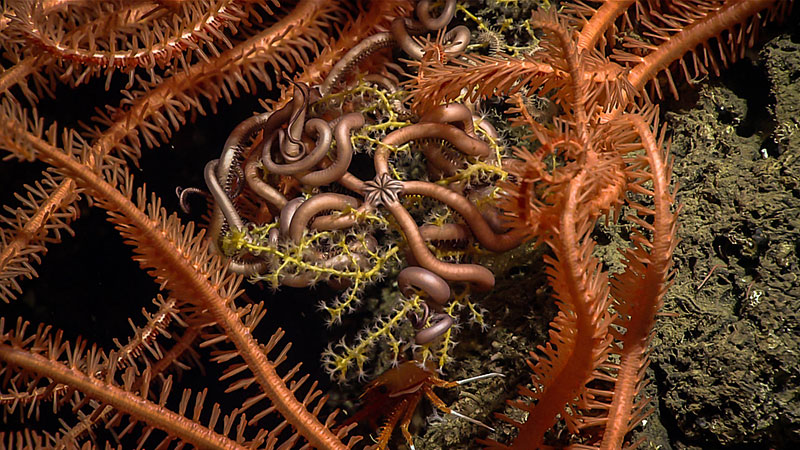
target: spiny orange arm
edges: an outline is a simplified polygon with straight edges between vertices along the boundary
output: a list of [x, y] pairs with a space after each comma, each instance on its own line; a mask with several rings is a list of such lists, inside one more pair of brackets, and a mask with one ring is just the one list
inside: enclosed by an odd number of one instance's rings
[[[182, 108], [184, 99], [193, 88], [217, 75], [223, 75], [247, 64], [251, 60], [258, 57], [269, 59], [270, 54], [291, 45], [293, 41], [309, 35], [316, 36], [312, 31], [320, 22], [324, 22], [327, 14], [338, 8], [337, 3], [330, 0], [303, 0], [275, 24], [218, 56], [195, 64], [185, 71], [179, 71], [134, 100], [131, 108], [121, 109], [113, 124], [101, 134], [94, 144], [92, 151], [98, 154], [108, 153], [115, 148], [136, 129], [143, 126], [164, 108]], [[168, 127], [177, 128], [177, 123], [161, 120]], [[134, 160], [138, 159], [137, 149], [130, 155]], [[193, 99], [199, 106], [200, 99]]]
[[78, 209], [72, 206], [77, 198], [76, 183], [67, 177], [56, 179], [48, 175], [41, 182], [37, 182], [35, 186], [28, 186], [28, 193], [25, 207], [16, 209], [13, 217], [0, 217], [0, 221], [11, 225], [11, 230], [0, 230], [2, 248], [0, 250], [0, 300], [7, 302], [16, 297], [15, 292], [21, 292], [18, 279], [25, 277], [30, 278], [38, 275], [32, 265], [40, 261], [40, 253], [46, 252], [45, 243], [60, 240], [60, 231], [72, 232], [68, 225], [78, 216]]
[[543, 445], [544, 435], [555, 423], [559, 415], [565, 416], [567, 404], [571, 406], [576, 398], [581, 398], [596, 368], [606, 359], [610, 344], [608, 329], [612, 319], [608, 311], [609, 302], [607, 277], [592, 254], [593, 245], [589, 236], [594, 224], [594, 217], [589, 217], [581, 206], [592, 169], [580, 170], [570, 182], [563, 198], [559, 202], [561, 213], [546, 240], [556, 258], [547, 258], [548, 274], [559, 302], [559, 312], [550, 327], [551, 342], [539, 349], [543, 354], [535, 365], [529, 363], [534, 373], [533, 380], [536, 391], [521, 388], [522, 393], [535, 399], [535, 405], [515, 401], [511, 404], [530, 413], [522, 425], [504, 417], [519, 428], [519, 434], [510, 447], [488, 441], [489, 448], [536, 449]]
[[29, 57], [22, 60], [17, 64], [0, 73], [0, 93], [3, 93], [15, 85], [19, 84], [23, 81], [40, 66], [40, 58]]
[[577, 46], [579, 51], [592, 49], [596, 46], [599, 39], [608, 28], [614, 23], [615, 19], [627, 10], [634, 0], [611, 0], [605, 2], [592, 16], [588, 23], [585, 24], [581, 30]]
[[90, 397], [112, 406], [116, 409], [161, 430], [165, 431], [198, 448], [240, 450], [246, 449], [228, 438], [198, 425], [190, 419], [129, 392], [96, 378], [90, 377], [76, 368], [69, 367], [59, 362], [34, 353], [7, 345], [0, 345], [0, 359], [28, 371], [48, 377], [58, 383], [71, 386]]
[[[655, 78], [659, 72], [666, 69], [673, 62], [679, 59], [702, 43], [718, 36], [725, 30], [744, 22], [761, 11], [775, 4], [777, 0], [746, 0], [742, 1], [728, 1], [718, 10], [691, 24], [659, 45], [657, 49], [640, 60], [639, 64], [632, 68], [628, 77], [629, 81], [636, 91], [642, 90], [647, 82]], [[673, 94], [677, 97], [677, 92], [673, 92]]]
[[[587, 182], [588, 170], [583, 170], [571, 181], [556, 235], [548, 240], [557, 258], [548, 262], [554, 270], [548, 270], [551, 274], [555, 273], [553, 284], [559, 299], [568, 305], [574, 315], [574, 329], [551, 330], [551, 335], [559, 332], [571, 335], [568, 339], [573, 344], [567, 348], [557, 347], [556, 358], [563, 361], [555, 362], [554, 373], [547, 374], [547, 383], [535, 407], [521, 428], [518, 436], [512, 444], [511, 449], [524, 449], [539, 448], [543, 442], [544, 434], [554, 425], [558, 414], [563, 412], [566, 405], [579, 395], [599, 363], [605, 359], [603, 353], [608, 347], [606, 332], [611, 320], [606, 310], [608, 289], [605, 273], [600, 273], [597, 261], [592, 261], [590, 243], [584, 240], [588, 222], [579, 216], [580, 188]], [[565, 314], [563, 308], [559, 315]]]
[[[633, 185], [633, 190], [652, 198], [654, 206], [643, 211], [641, 215], [653, 215], [652, 225], [639, 218], [632, 218], [640, 227], [646, 228], [653, 239], [647, 243], [641, 241], [645, 239], [641, 234], [633, 239], [637, 242], [637, 249], [627, 251], [628, 269], [614, 280], [612, 290], [614, 297], [624, 303], [617, 308], [620, 313], [619, 325], [625, 328], [616, 382], [600, 449], [607, 450], [622, 448], [626, 434], [640, 421], [634, 403], [647, 361], [647, 352], [656, 316], [669, 283], [669, 274], [672, 263], [672, 254], [677, 241], [675, 234], [677, 223], [677, 214], [671, 211], [675, 194], [668, 189], [671, 171], [660, 142], [654, 136], [648, 123], [639, 115], [629, 114], [618, 121], [632, 125], [634, 133], [639, 136], [648, 164], [651, 178], [642, 173]], [[653, 185], [648, 190], [641, 186], [640, 182], [649, 182]], [[635, 209], [645, 208], [640, 205]]]
[[[89, 46], [84, 42], [75, 42], [73, 33], [56, 37], [37, 26], [37, 18], [47, 15], [46, 5], [30, 3], [16, 9], [16, 18], [30, 43], [53, 55], [60, 60], [73, 62], [79, 66], [93, 66], [100, 70], [108, 70], [109, 66], [129, 70], [139, 67], [151, 68], [155, 65], [163, 66], [188, 49], [211, 42], [221, 37], [223, 29], [230, 23], [236, 23], [243, 18], [243, 13], [239, 8], [240, 0], [226, 0], [222, 2], [205, 5], [191, 4], [187, 7], [195, 9], [189, 13], [185, 13], [185, 22], [176, 28], [167, 28], [158, 30], [163, 40], [159, 40], [152, 29], [152, 22], [145, 26], [141, 21], [155, 9], [153, 4], [139, 4], [123, 5], [117, 10], [105, 14], [104, 20], [108, 20], [111, 15], [116, 17], [115, 21], [125, 25], [137, 23], [142, 25], [142, 33], [132, 42], [133, 46], [129, 48], [110, 49], [96, 46], [94, 40], [88, 40]], [[207, 6], [208, 10], [204, 11], [196, 10], [200, 6]], [[85, 39], [83, 34], [76, 35]]]

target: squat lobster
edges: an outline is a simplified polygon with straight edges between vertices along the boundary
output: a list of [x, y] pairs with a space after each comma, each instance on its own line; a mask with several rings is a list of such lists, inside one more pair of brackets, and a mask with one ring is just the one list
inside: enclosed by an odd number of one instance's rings
[[378, 450], [386, 449], [394, 429], [399, 421], [401, 431], [410, 449], [415, 450], [411, 433], [407, 429], [417, 406], [423, 396], [427, 397], [434, 406], [446, 414], [450, 414], [494, 431], [492, 428], [479, 421], [452, 410], [433, 392], [432, 387], [452, 388], [470, 382], [496, 376], [505, 376], [498, 373], [490, 373], [457, 381], [446, 381], [437, 377], [435, 372], [419, 365], [417, 361], [411, 360], [403, 363], [385, 372], [366, 386], [366, 390], [362, 395], [364, 407], [344, 422], [343, 426], [368, 420], [374, 425], [377, 418], [387, 417], [386, 421], [380, 429], [377, 444], [374, 448]]

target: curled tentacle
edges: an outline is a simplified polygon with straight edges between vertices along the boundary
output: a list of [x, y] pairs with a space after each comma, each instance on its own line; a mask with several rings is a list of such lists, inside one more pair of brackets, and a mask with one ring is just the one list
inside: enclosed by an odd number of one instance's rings
[[244, 143], [271, 122], [275, 121], [283, 114], [276, 112], [260, 114], [249, 118], [238, 124], [230, 134], [223, 147], [216, 170], [216, 175], [219, 183], [226, 192], [230, 193], [236, 176], [236, 167], [240, 167], [239, 161]]
[[394, 217], [401, 229], [416, 262], [421, 266], [449, 281], [459, 281], [473, 283], [476, 290], [487, 291], [494, 287], [495, 279], [493, 273], [485, 267], [475, 264], [455, 264], [442, 261], [436, 258], [427, 247], [418, 227], [414, 219], [408, 211], [399, 203], [391, 203], [386, 206]]
[[[323, 193], [314, 196], [305, 201], [294, 212], [289, 226], [288, 235], [295, 243], [300, 242], [304, 230], [309, 227], [312, 218], [321, 212], [330, 210], [345, 211], [359, 206], [359, 202], [356, 198], [341, 194], [327, 193]], [[322, 218], [317, 218], [311, 225], [312, 228], [318, 228], [322, 226], [328, 230], [346, 228], [353, 225], [356, 219], [346, 216], [332, 216], [332, 221], [318, 222]]]
[[[469, 136], [474, 139], [478, 139], [475, 133], [472, 113], [468, 107], [458, 103], [449, 103], [451, 104], [441, 105], [430, 109], [420, 118], [420, 123], [438, 123], [456, 125]], [[433, 175], [442, 174], [445, 176], [454, 176], [460, 168], [464, 166], [464, 161], [453, 161], [448, 154], [457, 155], [448, 144], [437, 145], [435, 141], [421, 145], [421, 149], [432, 168]]]
[[305, 124], [306, 113], [309, 102], [308, 86], [304, 84], [291, 82], [295, 85], [294, 96], [291, 105], [291, 116], [289, 117], [287, 130], [279, 132], [279, 135], [280, 147], [281, 154], [286, 161], [291, 162], [297, 161], [301, 159], [305, 153], [305, 146], [301, 139]]
[[255, 193], [277, 209], [281, 209], [286, 205], [287, 201], [286, 197], [278, 190], [264, 181], [258, 173], [258, 168], [259, 160], [251, 155], [245, 167], [245, 179], [248, 185]]
[[430, 109], [421, 117], [420, 122], [449, 123], [458, 123], [463, 131], [472, 138], [476, 137], [474, 130], [473, 118], [471, 110], [462, 104], [456, 103], [441, 105]]
[[[247, 180], [247, 175], [242, 173], [239, 159], [245, 142], [254, 136], [260, 131], [264, 129], [264, 135], [268, 136], [272, 134], [292, 116], [292, 104], [275, 111], [257, 115], [247, 119], [234, 128], [226, 141], [213, 173], [215, 188], [211, 187], [210, 173], [206, 172], [206, 182], [210, 190], [216, 190], [215, 200], [223, 199], [221, 204], [229, 203], [226, 207], [228, 215], [233, 211], [231, 199], [238, 194], [232, 196], [232, 187], [237, 179], [241, 182], [242, 179]], [[213, 241], [217, 241], [224, 228], [232, 223], [224, 215], [219, 205], [215, 205], [209, 225], [210, 235]]]
[[447, 32], [444, 37], [446, 44], [444, 48], [444, 53], [449, 56], [458, 55], [466, 50], [470, 41], [470, 32], [468, 28], [464, 26], [457, 26]]
[[450, 288], [446, 281], [434, 273], [421, 267], [406, 267], [398, 276], [397, 280], [400, 291], [406, 296], [410, 296], [414, 289], [422, 290], [426, 295], [440, 306], [446, 304], [451, 294]]
[[[325, 120], [315, 118], [309, 120], [305, 125], [305, 131], [310, 134], [316, 134], [316, 144], [314, 149], [307, 155], [303, 158], [286, 164], [279, 164], [275, 163], [272, 157], [271, 152], [274, 142], [274, 136], [264, 139], [264, 143], [261, 155], [261, 161], [267, 171], [279, 175], [294, 175], [311, 169], [319, 163], [325, 156], [330, 148], [332, 140], [332, 133], [330, 128]], [[285, 136], [285, 132], [278, 135]], [[284, 142], [279, 146], [283, 147]]]
[[[231, 257], [228, 261], [228, 268], [231, 272], [250, 277], [262, 274], [268, 271], [270, 266], [268, 262], [259, 258], [253, 259], [252, 255], [248, 258], [247, 256], [243, 259], [238, 256]], [[269, 243], [274, 246], [277, 245], [278, 239], [278, 230], [274, 228], [269, 231]], [[250, 239], [250, 234], [245, 238]]]
[[475, 205], [462, 195], [442, 186], [431, 183], [416, 181], [406, 181], [404, 185], [404, 192], [408, 194], [418, 194], [438, 200], [459, 213], [467, 223], [472, 233], [483, 246], [492, 251], [501, 252], [509, 250], [520, 245], [524, 238], [524, 233], [520, 230], [514, 230], [500, 234], [496, 233]]
[[[414, 29], [407, 19], [399, 18], [393, 21], [391, 28], [391, 34], [405, 53], [412, 58], [418, 60], [422, 60], [425, 55], [426, 50], [424, 46], [414, 39], [413, 35], [424, 33], [425, 30], [418, 29]], [[469, 44], [470, 38], [470, 32], [468, 28], [464, 26], [457, 26], [445, 33], [443, 37], [445, 44], [443, 48], [444, 53], [451, 56], [462, 53], [466, 49]]]
[[[391, 34], [405, 53], [409, 56], [417, 60], [421, 60], [424, 55], [423, 47], [413, 38], [409, 32], [409, 27], [410, 23], [407, 19], [401, 18], [397, 18], [392, 22], [391, 29]], [[421, 33], [421, 30], [416, 33]]]
[[291, 224], [295, 213], [305, 200], [302, 196], [291, 200], [281, 209], [279, 221], [280, 236], [284, 237], [288, 237]]
[[192, 187], [187, 188], [183, 188], [179, 186], [176, 189], [176, 194], [179, 199], [179, 205], [182, 211], [187, 214], [190, 213], [190, 207], [187, 198], [191, 195], [201, 195], [207, 198], [208, 194], [201, 189]]
[[479, 157], [488, 157], [491, 153], [491, 149], [485, 142], [471, 137], [459, 128], [448, 124], [434, 123], [429, 122], [412, 125], [393, 131], [382, 140], [382, 144], [375, 150], [374, 162], [376, 174], [389, 173], [389, 165], [388, 161], [390, 149], [414, 140], [424, 138], [435, 138], [447, 140], [460, 152], [466, 155]]
[[458, 242], [465, 241], [471, 238], [472, 234], [469, 228], [463, 224], [447, 223], [448, 224], [438, 225], [426, 224], [419, 227], [421, 235], [426, 241], [443, 241]]
[[[415, 336], [415, 344], [423, 345], [431, 342], [442, 335], [453, 325], [454, 321], [452, 317], [444, 313], [438, 313], [430, 314], [430, 309], [439, 310], [447, 303], [451, 293], [450, 288], [446, 281], [434, 273], [421, 267], [412, 267], [402, 270], [397, 278], [399, 290], [406, 296], [411, 296], [415, 290], [421, 291], [425, 301], [422, 305], [423, 312], [422, 317], [414, 315], [410, 318], [413, 327], [418, 330]], [[427, 300], [433, 301], [432, 306]]]
[[417, 4], [416, 11], [417, 17], [422, 25], [428, 30], [433, 31], [441, 29], [448, 25], [454, 16], [456, 9], [456, 0], [446, 0], [444, 7], [439, 16], [433, 19], [430, 14], [430, 0], [422, 0]]
[[361, 127], [365, 124], [364, 117], [358, 113], [348, 113], [335, 125], [334, 134], [336, 141], [336, 159], [333, 164], [324, 169], [319, 170], [303, 175], [297, 177], [300, 182], [306, 185], [313, 186], [321, 186], [335, 182], [341, 178], [347, 171], [352, 160], [353, 153], [353, 149], [350, 138], [350, 133], [352, 129]]
[[243, 227], [243, 222], [234, 205], [232, 200], [219, 182], [216, 175], [218, 167], [219, 159], [215, 159], [210, 161], [206, 164], [204, 174], [206, 182], [211, 194], [215, 201], [215, 208], [219, 209], [229, 227], [235, 230], [241, 230]]
[[423, 345], [431, 342], [443, 335], [452, 327], [454, 320], [451, 316], [445, 313], [436, 313], [429, 318], [431, 325], [421, 329], [415, 334], [415, 343], [418, 345]]
[[464, 161], [457, 160], [457, 153], [447, 141], [436, 139], [421, 139], [416, 142], [419, 148], [426, 158], [429, 172], [429, 179], [434, 180], [446, 177], [451, 177], [457, 174], [458, 170], [464, 167]]
[[335, 64], [319, 87], [319, 91], [323, 96], [329, 94], [336, 83], [357, 64], [376, 51], [394, 45], [396, 41], [392, 34], [387, 32], [382, 32], [366, 38], [353, 47]]
[[477, 123], [480, 129], [481, 128], [491, 139], [495, 140], [499, 139], [499, 135], [495, 127], [487, 120], [481, 118], [481, 117], [473, 115], [473, 123]]

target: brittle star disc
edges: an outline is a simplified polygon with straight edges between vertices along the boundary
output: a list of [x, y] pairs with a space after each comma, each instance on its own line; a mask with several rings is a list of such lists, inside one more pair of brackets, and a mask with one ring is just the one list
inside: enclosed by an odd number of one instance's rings
[[365, 200], [369, 205], [379, 206], [400, 201], [398, 196], [402, 193], [403, 187], [403, 182], [393, 178], [387, 173], [377, 175], [373, 180], [365, 182], [364, 192], [365, 196]]

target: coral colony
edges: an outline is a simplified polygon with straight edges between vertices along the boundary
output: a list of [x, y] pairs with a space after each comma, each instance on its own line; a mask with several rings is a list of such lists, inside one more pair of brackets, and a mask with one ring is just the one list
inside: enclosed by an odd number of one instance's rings
[[[415, 445], [410, 423], [422, 398], [474, 425], [474, 447], [532, 449], [554, 444], [585, 448], [617, 449], [637, 445], [637, 429], [652, 409], [642, 393], [654, 320], [670, 283], [678, 213], [665, 128], [659, 125], [658, 100], [678, 93], [676, 83], [719, 72], [752, 45], [759, 26], [787, 15], [791, 2], [759, 0], [620, 1], [537, 5], [512, 25], [528, 34], [525, 42], [506, 42], [505, 25], [478, 16], [473, 2], [440, 1], [224, 0], [8, 0], [0, 24], [4, 71], [0, 72], [0, 144], [6, 160], [39, 161], [50, 168], [22, 189], [2, 220], [0, 298], [17, 302], [23, 279], [37, 276], [34, 266], [77, 218], [80, 198], [105, 211], [143, 269], [154, 278], [161, 291], [130, 334], [120, 333], [115, 348], [101, 348], [84, 339], [67, 340], [59, 330], [4, 315], [0, 319], [0, 402], [11, 431], [0, 432], [0, 442], [10, 448], [84, 448], [137, 445], [141, 448], [302, 448], [335, 449]], [[546, 342], [531, 351], [529, 381], [507, 392], [508, 403], [522, 413], [472, 418], [453, 410], [432, 391], [502, 375], [487, 372], [465, 380], [447, 380], [460, 324], [488, 327], [491, 319], [479, 303], [495, 286], [495, 273], [482, 263], [486, 254], [502, 255], [524, 244], [546, 248], [546, 273], [557, 311]], [[244, 299], [242, 281], [271, 287], [278, 299], [282, 289], [326, 285], [339, 294], [320, 303], [321, 313], [333, 329], [363, 304], [367, 288], [397, 285], [392, 306], [361, 331], [329, 345], [320, 362], [333, 381], [362, 385], [361, 404], [346, 417], [326, 405], [327, 397], [301, 368], [281, 365], [291, 352], [280, 329], [270, 339], [258, 339], [253, 331], [267, 313], [263, 301]], [[217, 104], [267, 89], [279, 93], [237, 126], [204, 167], [204, 187], [182, 190], [181, 199], [205, 194], [210, 213], [199, 226], [168, 210], [131, 175], [145, 151], [167, 142], [198, 115], [217, 114]], [[123, 97], [70, 129], [37, 112], [37, 105], [61, 89], [92, 83], [109, 89], [123, 79]], [[175, 373], [201, 364], [219, 366], [226, 394], [242, 390], [240, 405], [204, 405], [207, 390], [183, 389]], [[612, 275], [594, 251], [598, 221], [623, 223], [629, 230], [623, 270]], [[486, 424], [513, 424], [516, 438], [498, 435]], [[370, 372], [376, 357], [394, 363], [383, 373]], [[519, 10], [533, 2], [497, 0], [496, 5]]]

